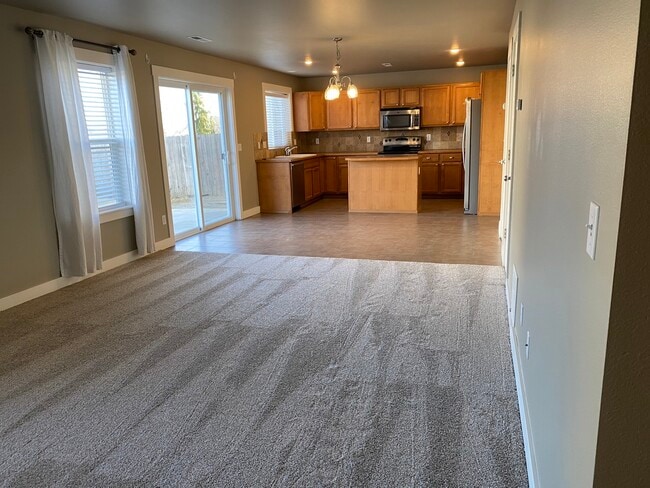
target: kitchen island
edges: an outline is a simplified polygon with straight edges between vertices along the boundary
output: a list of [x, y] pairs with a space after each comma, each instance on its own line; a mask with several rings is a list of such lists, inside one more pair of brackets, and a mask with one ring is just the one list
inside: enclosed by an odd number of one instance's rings
[[346, 157], [348, 164], [348, 207], [350, 212], [403, 213], [418, 213], [420, 208], [419, 167], [417, 155], [388, 156], [374, 155], [376, 156]]

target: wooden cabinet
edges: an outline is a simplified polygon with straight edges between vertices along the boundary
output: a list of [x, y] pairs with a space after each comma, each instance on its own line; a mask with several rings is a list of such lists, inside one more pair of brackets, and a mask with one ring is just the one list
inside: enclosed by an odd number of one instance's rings
[[338, 179], [337, 160], [337, 156], [328, 156], [324, 158], [325, 169], [324, 178], [325, 182], [324, 191], [331, 194], [337, 193], [338, 187]]
[[439, 191], [443, 194], [463, 194], [464, 186], [464, 176], [462, 163], [458, 162], [446, 163], [441, 161], [440, 168], [440, 186]]
[[348, 194], [348, 164], [344, 157], [337, 157], [337, 193], [342, 194]]
[[353, 109], [354, 128], [359, 129], [379, 129], [380, 90], [372, 89], [359, 90], [358, 96], [353, 103]]
[[466, 98], [480, 98], [480, 83], [460, 83], [451, 85], [451, 104], [450, 125], [464, 125], [466, 114]]
[[422, 107], [421, 118], [421, 127], [433, 126], [448, 125], [450, 122], [450, 103], [451, 85], [432, 85], [421, 88]]
[[503, 157], [504, 126], [505, 114], [503, 107], [506, 95], [506, 69], [481, 72], [481, 118], [479, 162], [478, 215], [499, 215], [501, 202], [502, 168], [500, 161]]
[[[290, 213], [299, 206], [301, 207], [314, 201], [323, 194], [325, 189], [323, 184], [325, 163], [324, 158], [312, 158], [299, 163], [261, 161], [257, 161], [257, 174], [260, 208], [262, 213]], [[296, 195], [301, 195], [304, 190], [304, 203], [302, 197]]]
[[332, 195], [343, 195], [347, 194], [348, 188], [348, 165], [346, 159], [347, 155], [343, 156], [328, 156], [323, 158], [324, 175], [322, 177], [324, 182], [323, 187], [323, 192]]
[[321, 185], [321, 159], [310, 160], [304, 163], [304, 176], [305, 200], [308, 201], [321, 195], [323, 192]]
[[420, 106], [420, 87], [408, 87], [406, 88], [397, 88], [381, 89], [381, 108]]
[[324, 130], [326, 127], [326, 102], [322, 91], [316, 92], [297, 92], [293, 94], [294, 130], [297, 132], [301, 132], [319, 130]]
[[438, 154], [420, 155], [420, 177], [422, 194], [426, 194], [426, 195], [439, 193], [440, 167]]
[[462, 197], [464, 190], [464, 172], [462, 164], [462, 156], [460, 152], [447, 152], [445, 153], [435, 153], [421, 154], [419, 157], [421, 190], [423, 195], [434, 197]]
[[468, 97], [480, 98], [480, 84], [474, 82], [466, 83], [431, 85], [420, 87], [413, 87], [380, 89], [361, 89], [357, 98], [351, 100], [344, 93], [336, 100], [324, 101], [323, 92], [294, 92], [294, 127], [296, 132], [328, 130], [379, 129], [379, 108], [421, 106], [421, 127], [456, 125], [463, 125], [465, 121], [465, 101]]
[[327, 120], [326, 127], [328, 129], [353, 129], [353, 100], [349, 98], [345, 94], [341, 94], [341, 96], [334, 100], [326, 101]]

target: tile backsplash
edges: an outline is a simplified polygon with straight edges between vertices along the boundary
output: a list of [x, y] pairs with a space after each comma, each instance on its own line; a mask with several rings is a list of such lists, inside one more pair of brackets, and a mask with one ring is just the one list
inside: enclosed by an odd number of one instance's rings
[[[403, 132], [395, 131], [364, 130], [346, 131], [297, 132], [298, 152], [309, 153], [356, 152], [377, 152], [381, 150], [381, 143], [384, 138], [403, 135], [412, 136], [421, 136], [423, 140], [423, 149], [461, 149], [463, 126], [453, 126], [451, 127], [435, 127], [413, 131], [407, 131]], [[431, 134], [431, 141], [426, 142], [426, 134]], [[315, 144], [318, 138], [320, 144]], [[370, 137], [370, 144], [366, 141]]]
[[[382, 151], [381, 142], [386, 137], [393, 137], [402, 135], [413, 136], [421, 136], [423, 140], [423, 149], [461, 149], [463, 126], [453, 126], [451, 127], [435, 127], [409, 132], [369, 130], [306, 132], [292, 133], [292, 140], [297, 140], [298, 153], [374, 152]], [[268, 136], [266, 132], [253, 133], [254, 158], [258, 160], [285, 154], [283, 149], [264, 149], [268, 144]], [[431, 141], [426, 141], [426, 134], [431, 134]], [[370, 144], [366, 141], [370, 137]], [[319, 143], [315, 144], [317, 138]]]

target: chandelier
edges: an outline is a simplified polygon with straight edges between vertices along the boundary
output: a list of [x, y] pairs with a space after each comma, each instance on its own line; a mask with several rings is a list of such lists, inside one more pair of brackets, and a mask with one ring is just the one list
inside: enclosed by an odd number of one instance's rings
[[336, 63], [333, 68], [332, 73], [333, 75], [330, 79], [324, 95], [324, 96], [327, 101], [338, 99], [342, 90], [346, 90], [347, 95], [350, 99], [358, 97], [358, 91], [355, 85], [351, 81], [349, 76], [340, 77], [340, 57], [339, 42], [343, 39], [340, 37], [336, 37], [332, 39], [336, 44]]

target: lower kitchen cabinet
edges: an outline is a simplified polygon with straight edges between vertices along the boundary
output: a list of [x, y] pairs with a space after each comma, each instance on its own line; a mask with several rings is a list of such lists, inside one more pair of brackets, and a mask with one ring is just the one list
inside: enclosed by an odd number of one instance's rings
[[321, 195], [323, 192], [321, 185], [321, 159], [316, 159], [304, 163], [304, 176], [305, 200], [308, 201]]
[[437, 154], [435, 155], [420, 156], [420, 168], [421, 190], [424, 195], [435, 194], [439, 193], [440, 168], [439, 158]]
[[439, 153], [423, 154], [419, 156], [421, 187], [423, 196], [434, 197], [462, 197], [464, 190], [464, 172], [462, 164], [462, 156], [460, 152], [450, 152], [448, 153]]
[[323, 192], [332, 195], [345, 195], [348, 191], [348, 167], [346, 159], [347, 156], [328, 156], [323, 158], [324, 160], [324, 185]]
[[346, 160], [346, 156], [338, 156], [337, 159], [337, 194], [348, 194], [348, 164]]
[[290, 163], [282, 162], [258, 161], [257, 166], [258, 191], [259, 195], [261, 213], [290, 213], [295, 209], [307, 205], [321, 196], [324, 190], [322, 173], [324, 169], [324, 163], [323, 158], [315, 158], [304, 161]]

